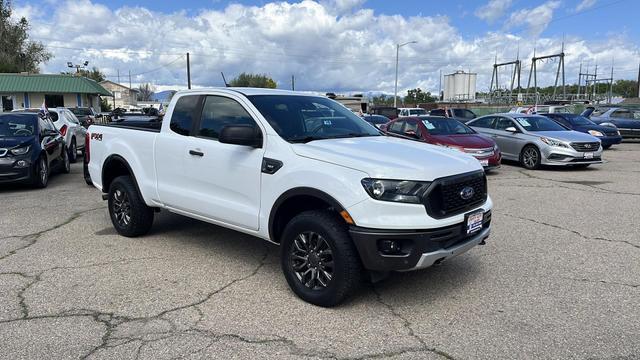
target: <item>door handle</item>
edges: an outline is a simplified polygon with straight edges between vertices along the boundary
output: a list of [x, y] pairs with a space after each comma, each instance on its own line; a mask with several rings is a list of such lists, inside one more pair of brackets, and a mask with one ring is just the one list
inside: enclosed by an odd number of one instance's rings
[[189, 150], [189, 154], [194, 156], [198, 156], [203, 157], [204, 155], [204, 153], [200, 151], [194, 150]]

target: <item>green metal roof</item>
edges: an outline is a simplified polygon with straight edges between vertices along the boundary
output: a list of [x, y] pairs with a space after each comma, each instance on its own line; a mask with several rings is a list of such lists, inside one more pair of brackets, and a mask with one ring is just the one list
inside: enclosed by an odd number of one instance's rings
[[96, 94], [106, 96], [112, 96], [112, 94], [95, 81], [84, 77], [58, 74], [0, 74], [0, 93], [19, 93], [23, 92], [32, 93], [73, 93]]

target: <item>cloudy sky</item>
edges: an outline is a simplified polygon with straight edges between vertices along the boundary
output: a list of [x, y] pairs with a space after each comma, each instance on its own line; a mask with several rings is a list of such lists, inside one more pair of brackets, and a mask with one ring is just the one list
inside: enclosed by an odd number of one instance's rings
[[[400, 89], [420, 87], [437, 93], [440, 72], [445, 74], [461, 69], [478, 73], [478, 91], [488, 90], [494, 57], [500, 62], [523, 59], [522, 83], [526, 85], [531, 56], [560, 52], [564, 38], [565, 43], [567, 83], [576, 82], [580, 63], [592, 73], [597, 62], [599, 77], [609, 77], [613, 61], [614, 78], [637, 78], [640, 55], [640, 26], [637, 21], [640, 5], [639, 0], [468, 0], [429, 1], [419, 0], [315, 0], [276, 2], [253, 0], [230, 1], [206, 0], [159, 1], [153, 0], [13, 0], [14, 16], [26, 16], [31, 22], [31, 37], [44, 43], [55, 56], [41, 71], [54, 73], [66, 70], [66, 63], [88, 61], [116, 81], [119, 70], [121, 82], [126, 83], [131, 72], [133, 85], [145, 82], [154, 83], [158, 89], [177, 89], [186, 87], [186, 51], [191, 53], [192, 81], [195, 86], [222, 86], [220, 71], [229, 79], [242, 72], [264, 73], [273, 77], [281, 88], [289, 88], [291, 76], [296, 76], [296, 90], [349, 92], [372, 91], [392, 92], [395, 73], [395, 46], [399, 43], [417, 41], [400, 49]], [[541, 85], [552, 85], [557, 63], [539, 63]], [[506, 84], [508, 75], [504, 73], [501, 83]]]

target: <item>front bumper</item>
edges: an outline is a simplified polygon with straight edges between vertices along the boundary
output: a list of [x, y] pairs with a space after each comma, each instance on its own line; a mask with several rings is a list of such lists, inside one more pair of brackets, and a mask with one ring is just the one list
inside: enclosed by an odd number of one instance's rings
[[602, 154], [603, 150], [601, 146], [597, 151], [592, 152], [593, 156], [592, 158], [585, 158], [585, 152], [581, 152], [577, 151], [572, 148], [565, 148], [546, 146], [541, 149], [542, 161], [540, 162], [544, 165], [549, 165], [562, 166], [582, 164], [595, 164], [602, 163]]
[[[20, 182], [28, 180], [31, 178], [32, 172], [31, 170], [32, 166], [31, 162], [28, 158], [24, 157], [2, 157], [0, 160], [0, 183], [5, 183]], [[21, 160], [27, 161], [27, 165], [23, 167], [16, 166], [16, 163]]]
[[[463, 223], [440, 228], [410, 231], [404, 230], [388, 230], [364, 228], [352, 226], [349, 231], [365, 268], [369, 270], [382, 272], [393, 271], [410, 271], [428, 267], [434, 264], [463, 253], [484, 241], [490, 235], [491, 211], [485, 211], [482, 229], [471, 235], [466, 235], [466, 230]], [[381, 243], [391, 240], [400, 245], [400, 254], [390, 255], [381, 250]]]
[[601, 142], [603, 147], [608, 146], [619, 144], [622, 142], [622, 136], [606, 136], [604, 137], [598, 137], [598, 138]]

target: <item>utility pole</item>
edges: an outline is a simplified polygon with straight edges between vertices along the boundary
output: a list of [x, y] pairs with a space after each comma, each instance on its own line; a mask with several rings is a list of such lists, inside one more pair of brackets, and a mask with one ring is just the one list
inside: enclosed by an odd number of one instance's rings
[[417, 43], [417, 41], [412, 41], [401, 44], [396, 44], [396, 59], [395, 76], [395, 80], [394, 101], [394, 107], [398, 108], [397, 107], [397, 100], [398, 80], [398, 75], [399, 55], [399, 51], [400, 47], [410, 44]]
[[129, 70], [128, 74], [129, 78], [129, 87], [131, 90], [132, 86], [131, 75], [131, 71]]
[[637, 91], [638, 89], [637, 97], [639, 97], [640, 99], [640, 65], [639, 63], [638, 74], [638, 81], [637, 86], [638, 84], [638, 88]]
[[292, 91], [295, 91], [295, 77], [293, 74], [291, 77], [291, 87]]
[[117, 81], [119, 85], [120, 83], [120, 77], [119, 68], [117, 71]]
[[187, 75], [188, 85], [188, 89], [191, 89], [191, 79], [190, 62], [190, 55], [188, 51], [186, 55], [187, 63]]
[[[442, 69], [440, 69], [439, 80], [439, 89], [438, 98], [439, 100], [443, 100], [442, 93]], [[639, 73], [639, 77], [640, 79], [640, 75]]]

